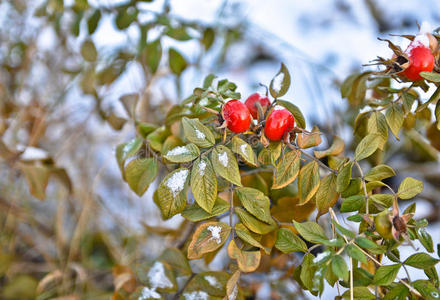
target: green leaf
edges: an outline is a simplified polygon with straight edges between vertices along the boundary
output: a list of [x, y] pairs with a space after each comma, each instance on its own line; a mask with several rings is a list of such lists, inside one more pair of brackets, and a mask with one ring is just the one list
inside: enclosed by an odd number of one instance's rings
[[98, 26], [99, 22], [101, 18], [101, 11], [98, 9], [96, 9], [92, 15], [91, 15], [87, 21], [89, 35], [92, 35], [96, 30]]
[[190, 243], [188, 247], [188, 259], [195, 259], [200, 258], [206, 253], [213, 252], [219, 248], [225, 243], [229, 236], [231, 230], [230, 226], [222, 222], [208, 222], [200, 225], [196, 230], [193, 235]]
[[157, 70], [159, 66], [162, 55], [162, 48], [160, 39], [157, 39], [157, 40], [147, 43], [143, 51], [142, 52], [142, 60], [152, 73], [154, 74]]
[[365, 264], [367, 264], [367, 258], [365, 254], [355, 246], [350, 244], [346, 247], [347, 254], [354, 259], [359, 261]]
[[349, 275], [348, 268], [346, 263], [343, 258], [339, 255], [337, 255], [333, 257], [331, 263], [331, 267], [334, 274], [345, 281], [348, 281]]
[[120, 9], [116, 17], [116, 26], [119, 30], [123, 30], [129, 27], [136, 19], [138, 14], [138, 10], [136, 8], [132, 7], [126, 7], [128, 8]]
[[402, 199], [408, 199], [412, 198], [418, 194], [423, 190], [424, 186], [423, 182], [415, 179], [411, 177], [406, 177], [402, 182], [399, 187], [398, 191], [397, 196]]
[[122, 172], [126, 160], [130, 157], [135, 155], [141, 148], [143, 143], [141, 139], [140, 138], [136, 138], [129, 141], [129, 142], [118, 145], [116, 149], [116, 158], [119, 166]]
[[173, 48], [169, 48], [169, 53], [168, 51], [169, 59], [169, 66], [172, 72], [177, 75], [180, 76], [181, 73], [186, 69], [187, 65], [187, 63], [185, 59], [177, 50]]
[[301, 111], [300, 111], [299, 107], [292, 103], [288, 101], [282, 100], [277, 100], [277, 104], [282, 106], [286, 108], [289, 112], [291, 112], [294, 117], [296, 125], [297, 126], [301, 128], [305, 129], [306, 125], [305, 118]]
[[373, 241], [367, 238], [363, 237], [358, 237], [355, 239], [357, 246], [358, 244], [361, 248], [371, 250], [376, 250], [381, 251], [383, 252], [380, 246]]
[[355, 157], [354, 157], [356, 161], [359, 161], [368, 157], [374, 153], [378, 148], [380, 144], [382, 137], [378, 134], [368, 134], [368, 135], [364, 137], [356, 148], [355, 153]]
[[275, 170], [273, 173], [273, 182], [272, 189], [278, 189], [282, 188], [286, 186], [295, 180], [299, 172], [300, 166], [300, 161], [301, 153], [296, 150], [292, 150], [292, 151], [285, 153], [276, 166]]
[[[353, 299], [360, 300], [369, 300], [376, 299], [376, 296], [370, 292], [370, 290], [366, 287], [362, 287], [358, 286], [353, 288]], [[343, 295], [342, 295], [344, 299], [350, 299], [351, 295], [350, 290], [346, 290], [348, 291], [345, 291]]]
[[409, 289], [404, 285], [400, 283], [399, 283], [388, 291], [385, 295], [383, 299], [386, 300], [405, 300], [409, 294]]
[[369, 134], [377, 134], [380, 136], [380, 140], [378, 148], [382, 150], [388, 138], [388, 129], [386, 119], [384, 115], [380, 112], [378, 111], [374, 111], [370, 116], [368, 120], [367, 126], [367, 130]]
[[341, 154], [344, 150], [345, 149], [345, 145], [344, 140], [337, 136], [334, 136], [332, 144], [327, 150], [319, 151], [314, 151], [314, 153], [315, 157], [319, 159], [323, 158], [327, 156], [337, 155]]
[[276, 98], [281, 97], [286, 94], [290, 86], [290, 81], [291, 81], [289, 72], [285, 65], [281, 63], [281, 67], [279, 71], [271, 81], [270, 83], [269, 90], [273, 98]]
[[416, 268], [423, 269], [427, 269], [432, 267], [436, 265], [440, 260], [432, 257], [429, 255], [425, 253], [416, 253], [407, 258], [404, 262], [405, 265], [408, 265]]
[[275, 247], [284, 253], [289, 253], [299, 251], [303, 252], [307, 252], [308, 250], [307, 246], [303, 240], [293, 233], [290, 229], [286, 228], [280, 228], [277, 233], [276, 241], [275, 243]]
[[201, 123], [199, 119], [190, 119], [186, 117], [182, 117], [182, 124], [184, 132], [185, 138], [198, 146], [203, 148], [207, 148], [212, 147], [215, 143], [215, 139], [213, 134], [210, 129]]
[[340, 168], [337, 176], [336, 185], [336, 191], [340, 193], [344, 191], [349, 185], [350, 184], [353, 162], [348, 162]]
[[187, 41], [192, 39], [191, 35], [189, 35], [185, 27], [181, 26], [179, 27], [169, 27], [166, 33], [168, 36], [176, 40], [181, 41]]
[[160, 209], [164, 219], [168, 219], [184, 210], [186, 203], [186, 195], [188, 183], [189, 174], [189, 170], [185, 168], [181, 168], [172, 172], [166, 176], [160, 184], [156, 192], [156, 196], [154, 200]]
[[418, 229], [417, 227], [417, 232], [418, 238], [421, 243], [428, 252], [433, 253], [434, 251], [433, 242], [432, 238], [429, 233], [428, 233], [424, 227], [419, 227]]
[[434, 300], [439, 299], [440, 291], [440, 290], [433, 285], [430, 281], [424, 280], [418, 280], [413, 282], [413, 287], [414, 285], [415, 289], [421, 293], [423, 299], [430, 300]]
[[159, 167], [157, 160], [154, 158], [138, 158], [129, 162], [125, 168], [125, 176], [126, 180], [130, 187], [138, 196], [142, 196], [146, 191], [150, 185], [155, 179], [158, 175]]
[[255, 247], [259, 248], [263, 250], [269, 255], [270, 253], [270, 248], [265, 247], [253, 237], [251, 232], [242, 224], [238, 222], [235, 226], [235, 232], [239, 238], [243, 240], [245, 242]]
[[379, 181], [396, 175], [394, 171], [390, 166], [383, 164], [374, 167], [367, 172], [364, 177], [367, 181]]
[[171, 133], [169, 129], [170, 128], [164, 127], [166, 126], [161, 126], [149, 134], [148, 135], [146, 139], [148, 143], [152, 149], [158, 152], [161, 152], [162, 148], [162, 146], [165, 140]]
[[398, 134], [403, 124], [404, 118], [404, 114], [401, 106], [399, 105], [393, 104], [386, 112], [386, 120], [392, 132], [396, 138], [398, 141], [399, 139]]
[[353, 195], [355, 196], [351, 196], [343, 200], [340, 211], [345, 213], [346, 212], [350, 212], [359, 211], [364, 204], [365, 206], [365, 196], [363, 195]]
[[324, 241], [328, 239], [324, 231], [320, 225], [315, 222], [307, 221], [308, 222], [299, 223], [293, 220], [294, 225], [299, 234], [306, 240], [313, 243], [317, 244], [321, 244], [323, 240]]
[[214, 169], [210, 161], [207, 157], [203, 157], [196, 160], [193, 166], [191, 174], [191, 190], [198, 205], [203, 208], [206, 212], [211, 213], [217, 198], [217, 180]]
[[256, 167], [257, 165], [256, 157], [254, 152], [251, 146], [247, 143], [235, 135], [232, 139], [232, 151], [235, 153], [240, 155], [245, 161], [247, 163], [251, 165]]
[[269, 198], [260, 191], [259, 190], [247, 187], [242, 187], [234, 189], [240, 201], [247, 211], [260, 220], [267, 223], [271, 223], [273, 221], [271, 217], [270, 210], [270, 202]]
[[332, 220], [333, 225], [335, 226], [336, 230], [339, 234], [344, 235], [347, 237], [352, 238], [352, 239], [355, 238], [355, 233], [347, 229], [342, 226], [337, 222], [334, 220]]
[[336, 184], [337, 178], [335, 174], [331, 173], [322, 179], [316, 195], [315, 202], [316, 200], [316, 206], [318, 210], [317, 219], [322, 215], [328, 212], [329, 208], [334, 206], [339, 198], [339, 194], [336, 190]]
[[362, 186], [362, 182], [361, 178], [352, 178], [347, 188], [341, 193], [341, 197], [343, 198], [347, 198], [354, 195], [358, 195], [360, 193]]
[[440, 82], [440, 74], [436, 72], [433, 72], [423, 71], [419, 73], [420, 76], [428, 80], [428, 81], [436, 83]]
[[197, 222], [211, 218], [222, 214], [227, 212], [230, 207], [229, 202], [219, 197], [217, 197], [213, 207], [210, 214], [196, 203], [186, 207], [182, 213], [182, 216], [192, 222]]
[[168, 161], [176, 163], [181, 163], [193, 161], [195, 159], [200, 155], [200, 151], [198, 147], [194, 144], [190, 143], [190, 144], [183, 146], [179, 146], [175, 147], [167, 152], [165, 156], [164, 156]]
[[307, 164], [303, 166], [299, 173], [298, 186], [298, 192], [300, 200], [299, 199], [299, 204], [302, 205], [306, 203], [311, 200], [316, 193], [319, 187], [320, 181], [319, 167], [317, 161], [312, 161]]
[[309, 253], [304, 256], [303, 261], [301, 265], [301, 270], [300, 277], [301, 281], [306, 288], [307, 289], [311, 291], [313, 290], [315, 273], [318, 267], [313, 264], [314, 257], [313, 255]]
[[236, 158], [230, 149], [223, 145], [218, 145], [211, 153], [211, 160], [214, 168], [217, 174], [232, 183], [238, 186], [242, 186], [241, 182], [241, 178]]
[[266, 234], [276, 229], [277, 228], [277, 224], [274, 220], [269, 224], [266, 223], [259, 220], [243, 209], [238, 207], [235, 207], [235, 212], [239, 218], [242, 223], [249, 229], [254, 232], [260, 234]]
[[384, 208], [388, 208], [391, 207], [393, 202], [394, 196], [390, 194], [374, 194], [370, 196], [370, 198], [373, 202], [378, 204], [384, 207]]
[[96, 61], [98, 54], [95, 46], [92, 40], [88, 39], [84, 41], [81, 46], [81, 54], [83, 58], [87, 61], [92, 62]]
[[400, 269], [401, 265], [400, 262], [399, 264], [380, 266], [376, 271], [376, 272], [374, 276], [373, 283], [377, 285], [390, 285], [395, 279]]
[[167, 263], [177, 274], [175, 275], [180, 276], [189, 276], [193, 273], [187, 259], [186, 258], [180, 250], [176, 248], [168, 248], [164, 250], [164, 251], [159, 257], [157, 260], [163, 261]]
[[215, 32], [211, 27], [210, 29], [209, 27], [204, 30], [202, 40], [202, 44], [204, 45], [205, 49], [205, 50], [209, 50], [211, 47], [215, 39]]
[[282, 146], [280, 142], [271, 142], [267, 148], [262, 149], [258, 155], [258, 161], [263, 164], [266, 165], [271, 165], [269, 164], [275, 165], [277, 161], [281, 154], [282, 148]]

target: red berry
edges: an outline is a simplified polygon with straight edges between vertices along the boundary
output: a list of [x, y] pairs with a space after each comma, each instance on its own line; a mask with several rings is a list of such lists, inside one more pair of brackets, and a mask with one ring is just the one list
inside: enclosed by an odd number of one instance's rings
[[225, 119], [228, 129], [235, 133], [240, 133], [245, 131], [249, 129], [251, 118], [250, 113], [247, 107], [243, 103], [238, 100], [234, 99], [227, 102], [224, 106], [222, 112], [224, 120]]
[[286, 109], [277, 107], [271, 112], [267, 118], [265, 125], [265, 134], [268, 139], [273, 141], [277, 141], [282, 139], [285, 133], [291, 131], [294, 127], [294, 116]]
[[424, 79], [419, 75], [420, 72], [425, 71], [431, 72], [434, 67], [434, 56], [429, 48], [421, 44], [415, 45], [410, 45], [406, 51], [407, 51], [409, 58], [409, 67], [402, 72], [410, 80], [415, 81]]
[[245, 102], [245, 104], [248, 108], [253, 118], [256, 119], [258, 118], [258, 111], [257, 107], [254, 103], [259, 102], [260, 103], [263, 109], [269, 107], [270, 105], [270, 101], [268, 97], [267, 96], [263, 96], [258, 93], [253, 93], [255, 94], [250, 95]]

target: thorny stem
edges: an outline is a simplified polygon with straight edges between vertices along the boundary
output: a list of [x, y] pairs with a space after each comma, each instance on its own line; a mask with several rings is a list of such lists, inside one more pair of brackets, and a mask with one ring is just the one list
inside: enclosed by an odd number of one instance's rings
[[358, 169], [360, 173], [362, 182], [363, 190], [364, 190], [364, 194], [366, 202], [366, 214], [368, 217], [369, 213], [369, 202], [368, 193], [366, 187], [366, 183], [362, 169], [357, 161], [354, 161], [354, 162]]

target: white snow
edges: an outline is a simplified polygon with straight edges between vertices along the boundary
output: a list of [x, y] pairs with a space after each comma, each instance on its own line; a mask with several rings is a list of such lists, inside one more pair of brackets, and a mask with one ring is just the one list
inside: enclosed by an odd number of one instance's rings
[[195, 291], [191, 293], [184, 293], [183, 295], [185, 299], [186, 300], [206, 300], [210, 297], [209, 296], [206, 292], [202, 291]]
[[19, 149], [21, 147], [18, 147], [16, 148], [20, 150], [18, 151], [25, 151], [21, 154], [20, 158], [24, 160], [38, 160], [47, 159], [49, 156], [48, 152], [42, 149], [30, 146], [25, 148]]
[[204, 139], [206, 138], [205, 134], [200, 131], [201, 130], [195, 129], [196, 135], [198, 139]]
[[284, 81], [284, 73], [279, 73], [273, 80], [273, 84], [272, 86], [273, 90], [277, 93], [281, 90], [283, 79]]
[[221, 243], [221, 238], [220, 234], [222, 229], [220, 226], [214, 226], [210, 225], [212, 226], [208, 226], [207, 230], [211, 232], [212, 237], [208, 240], [215, 240], [216, 243], [219, 244]]
[[224, 152], [218, 155], [219, 162], [220, 161], [224, 167], [227, 167], [228, 165], [228, 157], [226, 152]]
[[238, 288], [237, 284], [236, 284], [233, 289], [231, 293], [228, 296], [228, 300], [235, 300], [237, 296], [238, 292]]
[[205, 278], [204, 279], [212, 286], [216, 288], [221, 288], [221, 284], [220, 283], [215, 276], [207, 275], [203, 277]]
[[178, 146], [167, 152], [167, 156], [175, 156], [183, 154], [185, 154], [189, 153], [189, 150], [184, 146]]
[[171, 191], [173, 195], [173, 197], [176, 197], [184, 188], [185, 184], [188, 174], [188, 170], [184, 169], [179, 171], [175, 173], [166, 181], [166, 185]]
[[286, 108], [280, 105], [276, 105], [273, 110], [283, 110]]
[[426, 47], [429, 47], [429, 39], [427, 35], [425, 34], [419, 34], [415, 36], [414, 40], [410, 45], [409, 49], [422, 45]]
[[330, 255], [330, 252], [326, 251], [325, 252], [321, 252], [313, 259], [313, 263], [319, 263], [323, 261], [325, 259]]
[[141, 292], [141, 296], [137, 299], [140, 300], [145, 300], [153, 298], [154, 299], [161, 299], [161, 295], [157, 292], [156, 293], [156, 288], [152, 288], [144, 287]]
[[204, 177], [205, 171], [207, 164], [202, 160], [198, 166], [199, 173], [202, 177], [203, 175]]
[[174, 287], [172, 283], [167, 276], [166, 276], [164, 267], [162, 263], [157, 261], [154, 264], [151, 268], [148, 273], [148, 278], [152, 288], [154, 290], [158, 288], [169, 288]]
[[244, 144], [240, 146], [240, 151], [241, 149], [242, 154], [246, 154], [246, 150], [247, 146], [248, 145]]

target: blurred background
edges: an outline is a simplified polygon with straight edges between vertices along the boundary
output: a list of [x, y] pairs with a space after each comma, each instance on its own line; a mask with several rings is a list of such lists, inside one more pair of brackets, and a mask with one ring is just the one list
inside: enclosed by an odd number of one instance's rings
[[[0, 245], [0, 299], [46, 299], [68, 295], [73, 299], [107, 299], [113, 290], [112, 267], [116, 264], [127, 265], [140, 259], [153, 260], [168, 245], [179, 243], [179, 228], [185, 220], [178, 215], [165, 223], [152, 200], [153, 187], [140, 198], [123, 182], [115, 156], [115, 146], [134, 137], [136, 130], [129, 114], [136, 113], [140, 121], [160, 124], [170, 107], [186, 98], [211, 73], [236, 83], [243, 99], [255, 91], [266, 92], [260, 83], [267, 86], [283, 61], [292, 75], [292, 87], [284, 98], [298, 105], [305, 114], [310, 128], [316, 123], [325, 133], [342, 135], [348, 145], [353, 140], [352, 127], [345, 125], [353, 112], [345, 99], [341, 98], [339, 86], [348, 75], [369, 69], [361, 67], [378, 56], [389, 57], [393, 54], [377, 37], [388, 38], [405, 48], [406, 40], [389, 34], [414, 34], [418, 32], [417, 23], [428, 22], [434, 31], [440, 24], [440, 1], [330, 0], [301, 1], [293, 0], [262, 1], [190, 0], [183, 1], [143, 0], [120, 1], [116, 0], [0, 0]], [[406, 174], [427, 181], [424, 192], [417, 200], [417, 218], [428, 218], [435, 245], [440, 242], [438, 189], [440, 185], [440, 167], [438, 163], [439, 134], [422, 129], [403, 138], [398, 145], [394, 137], [390, 138], [391, 155], [385, 159], [402, 177], [389, 184], [396, 186]], [[278, 279], [274, 269], [270, 279], [257, 289], [257, 299], [269, 299], [270, 284]], [[210, 265], [211, 269], [223, 269], [227, 255], [220, 253]], [[295, 297], [296, 286], [291, 282], [286, 282], [286, 297]], [[133, 113], [133, 93], [140, 95], [137, 111]], [[336, 295], [336, 291], [326, 288], [323, 299]], [[414, 201], [406, 201], [401, 207], [406, 207]], [[298, 298], [313, 298], [309, 293]], [[425, 122], [431, 122], [431, 114]]]

